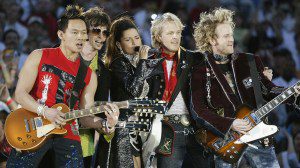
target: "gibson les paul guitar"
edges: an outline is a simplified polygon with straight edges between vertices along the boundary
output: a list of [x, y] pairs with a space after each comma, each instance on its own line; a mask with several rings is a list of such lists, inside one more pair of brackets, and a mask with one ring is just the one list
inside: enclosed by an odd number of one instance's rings
[[[67, 130], [63, 128], [56, 128], [51, 122], [44, 118], [39, 116], [35, 113], [29, 111], [23, 108], [20, 108], [10, 113], [6, 120], [5, 127], [4, 129], [7, 141], [11, 146], [18, 150], [24, 151], [29, 150], [35, 150], [41, 146], [46, 139], [50, 137], [50, 135], [65, 135], [67, 132]], [[115, 102], [119, 108], [128, 108], [132, 110], [136, 114], [146, 113], [148, 115], [154, 115], [158, 113], [164, 114], [165, 112], [166, 103], [163, 101], [143, 99], [128, 100], [130, 101]], [[69, 107], [64, 104], [60, 103], [55, 105], [51, 108], [55, 108], [65, 113], [65, 120], [67, 124], [72, 122], [75, 119], [104, 112], [103, 106], [97, 106], [90, 109], [86, 109], [70, 111]], [[136, 128], [137, 131], [147, 131], [148, 128], [144, 127], [140, 125], [147, 125], [142, 121], [131, 122], [119, 122], [118, 127], [127, 128], [131, 129]]]
[[249, 107], [245, 105], [240, 107], [236, 114], [236, 119], [245, 119], [249, 121], [253, 126], [251, 130], [244, 135], [231, 131], [228, 136], [226, 140], [215, 135], [211, 132], [203, 129], [199, 129], [196, 133], [196, 140], [200, 143], [212, 150], [215, 154], [219, 156], [225, 161], [229, 163], [235, 163], [237, 162], [248, 145], [254, 147], [256, 147], [247, 143], [257, 140], [270, 136], [274, 134], [278, 131], [277, 127], [273, 125], [267, 125], [262, 122], [262, 118], [265, 116], [275, 108], [290, 97], [296, 93], [294, 88], [297, 84], [299, 86], [300, 80], [294, 86], [290, 87], [262, 107], [255, 111]]

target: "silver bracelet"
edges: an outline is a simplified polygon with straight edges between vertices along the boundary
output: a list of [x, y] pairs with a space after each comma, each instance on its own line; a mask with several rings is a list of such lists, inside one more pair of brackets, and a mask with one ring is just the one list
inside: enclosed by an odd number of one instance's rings
[[46, 120], [45, 113], [46, 106], [43, 105], [39, 105], [37, 109], [37, 112], [38, 116], [43, 116]]
[[109, 128], [107, 121], [108, 120], [106, 120], [105, 124], [107, 132], [110, 133], [114, 130], [114, 127]]

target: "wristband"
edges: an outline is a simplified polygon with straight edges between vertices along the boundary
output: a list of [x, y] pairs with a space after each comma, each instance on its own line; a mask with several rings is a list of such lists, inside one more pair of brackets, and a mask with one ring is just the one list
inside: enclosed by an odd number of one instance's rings
[[14, 100], [11, 98], [10, 98], [6, 101], [6, 105], [9, 106]]
[[106, 129], [109, 133], [115, 128], [113, 127], [109, 128], [107, 121], [106, 122], [105, 126], [106, 124]]

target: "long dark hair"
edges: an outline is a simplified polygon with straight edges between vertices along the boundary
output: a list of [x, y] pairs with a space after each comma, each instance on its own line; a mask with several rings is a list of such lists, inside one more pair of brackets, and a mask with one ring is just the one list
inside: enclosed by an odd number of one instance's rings
[[134, 28], [134, 29], [138, 30], [133, 20], [128, 17], [122, 17], [118, 19], [113, 21], [110, 30], [110, 34], [107, 40], [107, 46], [105, 62], [106, 66], [109, 67], [110, 63], [116, 58], [120, 56], [121, 53], [116, 44], [116, 42], [120, 42], [122, 36], [124, 31]]

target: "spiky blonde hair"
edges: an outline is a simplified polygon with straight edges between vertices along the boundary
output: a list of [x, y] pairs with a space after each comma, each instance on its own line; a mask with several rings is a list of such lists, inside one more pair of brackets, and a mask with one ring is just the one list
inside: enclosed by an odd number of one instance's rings
[[164, 13], [163, 15], [157, 18], [150, 23], [152, 23], [151, 28], [151, 34], [152, 46], [155, 48], [160, 48], [161, 43], [157, 40], [159, 35], [161, 35], [164, 24], [168, 22], [172, 22], [176, 24], [175, 25], [179, 27], [181, 31], [183, 30], [184, 26], [179, 18], [175, 15], [171, 13]]

